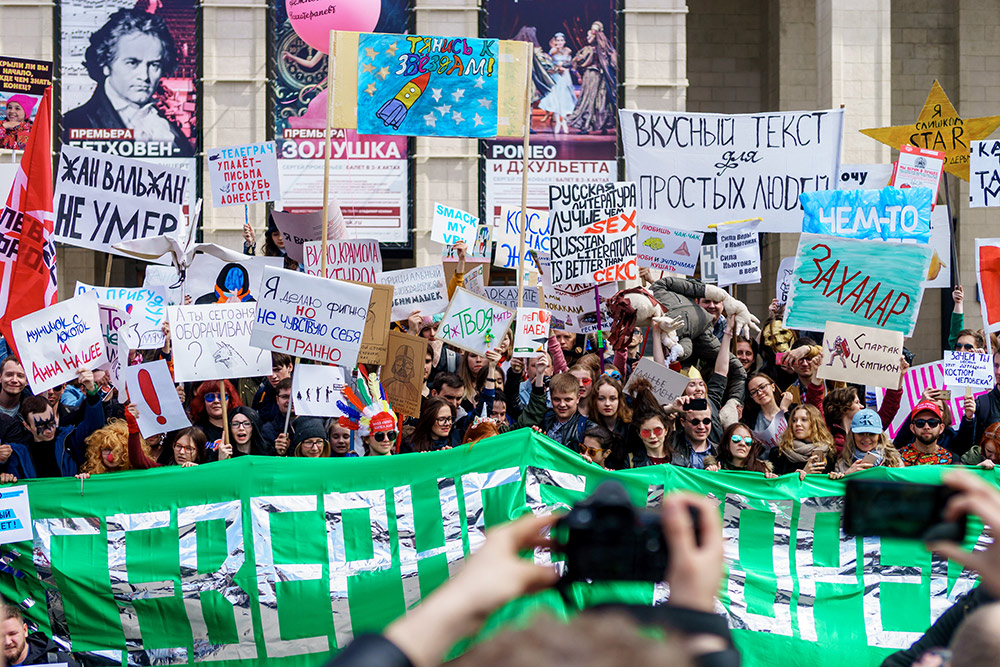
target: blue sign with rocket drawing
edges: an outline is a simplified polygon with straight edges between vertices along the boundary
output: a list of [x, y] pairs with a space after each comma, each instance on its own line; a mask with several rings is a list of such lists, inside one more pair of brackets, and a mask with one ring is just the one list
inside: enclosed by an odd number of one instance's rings
[[454, 38], [388, 34], [360, 34], [359, 38], [357, 131], [361, 134], [473, 137], [494, 137], [497, 133], [497, 109], [499, 66], [499, 41], [495, 39]]

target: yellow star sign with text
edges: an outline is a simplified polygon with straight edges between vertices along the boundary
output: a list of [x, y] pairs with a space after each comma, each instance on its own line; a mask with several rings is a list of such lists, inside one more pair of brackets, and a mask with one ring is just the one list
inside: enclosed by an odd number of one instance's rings
[[895, 149], [906, 143], [921, 148], [945, 152], [947, 157], [944, 170], [964, 180], [969, 181], [970, 142], [985, 139], [1000, 126], [1000, 116], [994, 116], [966, 119], [962, 119], [937, 80], [935, 80], [917, 120], [914, 124], [859, 130], [864, 134]]

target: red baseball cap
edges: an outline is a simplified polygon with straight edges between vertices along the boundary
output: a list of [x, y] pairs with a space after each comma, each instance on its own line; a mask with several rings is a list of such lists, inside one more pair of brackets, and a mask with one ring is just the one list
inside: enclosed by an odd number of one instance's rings
[[939, 419], [943, 419], [941, 410], [936, 403], [928, 401], [924, 401], [917, 404], [910, 413], [911, 420], [919, 413], [923, 411], [932, 411]]

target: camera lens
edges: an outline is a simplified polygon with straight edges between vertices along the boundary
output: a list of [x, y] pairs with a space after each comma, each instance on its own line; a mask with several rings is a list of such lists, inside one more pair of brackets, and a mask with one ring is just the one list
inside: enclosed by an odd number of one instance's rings
[[578, 508], [576, 511], [576, 518], [578, 522], [582, 524], [586, 524], [592, 522], [593, 516], [590, 510], [585, 508]]
[[652, 535], [646, 538], [645, 548], [647, 552], [651, 553], [655, 553], [659, 551], [659, 542], [656, 536]]

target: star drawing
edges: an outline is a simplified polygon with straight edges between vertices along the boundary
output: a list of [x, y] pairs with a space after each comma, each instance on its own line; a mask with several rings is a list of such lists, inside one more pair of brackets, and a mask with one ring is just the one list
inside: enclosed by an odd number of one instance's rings
[[446, 116], [451, 110], [451, 105], [446, 104], [435, 107], [434, 108], [440, 113], [442, 117]]
[[485, 125], [481, 117], [477, 112], [472, 118], [474, 122], [474, 126], [477, 127], [481, 125]]
[[455, 123], [459, 124], [463, 122], [465, 120], [462, 116], [460, 112], [457, 111], [452, 113], [452, 119]]
[[365, 89], [365, 92], [371, 96], [373, 96], [377, 89], [376, 85], [374, 83], [370, 83]]
[[488, 110], [491, 108], [492, 100], [491, 100], [487, 98], [481, 98], [477, 101], [481, 106]]
[[435, 102], [440, 102], [442, 95], [442, 88], [432, 88], [432, 97]]
[[398, 48], [397, 44], [394, 41], [391, 45], [386, 48], [386, 53], [392, 57], [395, 57], [396, 52]]
[[436, 123], [437, 119], [433, 112], [429, 112], [429, 113], [423, 116], [426, 125], [430, 127], [436, 127]]
[[459, 102], [464, 95], [464, 89], [460, 88], [451, 93], [451, 95], [455, 102]]
[[483, 88], [484, 84], [484, 78], [480, 75], [475, 81], [475, 87], [481, 89]]
[[370, 64], [366, 63], [362, 65], [362, 69], [364, 73], [369, 73], [374, 72], [374, 66]]
[[367, 57], [371, 59], [374, 59], [380, 54], [373, 49], [368, 47], [367, 47], [365, 49], [365, 53]]
[[376, 75], [384, 81], [389, 73], [389, 67], [387, 66], [378, 70]]

